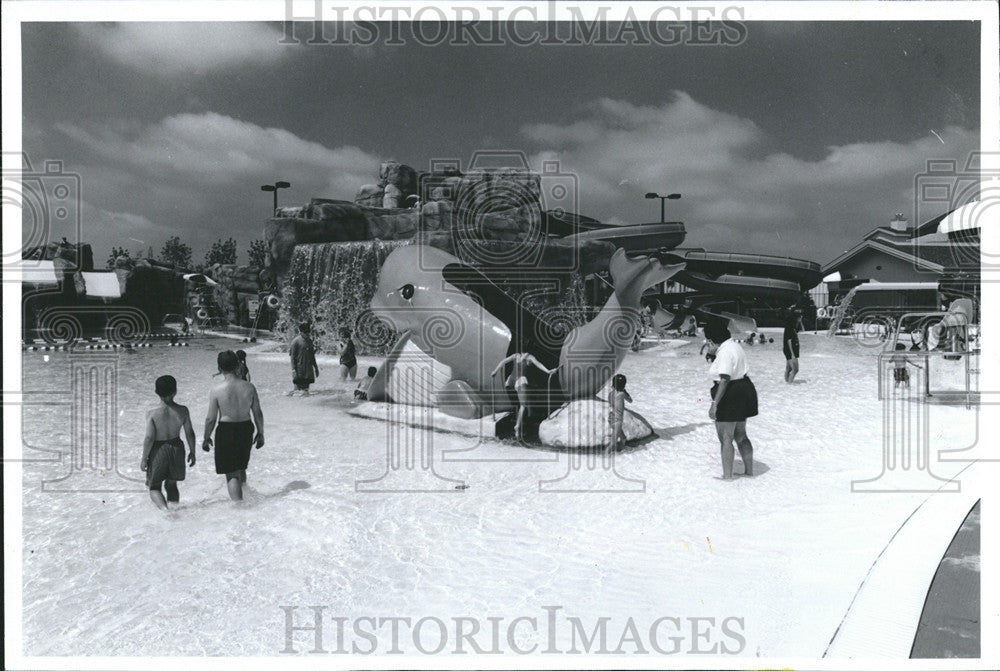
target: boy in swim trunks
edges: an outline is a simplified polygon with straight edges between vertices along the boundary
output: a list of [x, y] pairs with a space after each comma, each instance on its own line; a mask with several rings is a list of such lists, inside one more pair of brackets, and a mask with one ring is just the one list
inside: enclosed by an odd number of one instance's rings
[[[183, 428], [190, 449], [187, 458], [187, 464], [193, 467], [195, 463], [195, 446], [196, 440], [188, 409], [174, 402], [177, 387], [175, 378], [169, 375], [159, 377], [155, 383], [155, 392], [160, 398], [161, 404], [148, 412], [141, 464], [141, 470], [146, 472], [150, 498], [157, 507], [166, 510], [168, 502], [179, 503], [178, 481], [185, 479], [185, 468], [184, 447], [179, 434]], [[166, 498], [160, 489], [165, 486]]]
[[608, 450], [613, 448], [617, 450], [625, 444], [626, 438], [623, 428], [624, 406], [625, 401], [632, 403], [632, 399], [625, 388], [627, 380], [625, 375], [618, 374], [613, 377], [611, 390], [608, 396], [609, 411], [608, 416], [610, 428], [610, 439]]
[[256, 388], [250, 383], [239, 378], [237, 374], [239, 362], [235, 353], [228, 350], [218, 354], [218, 367], [224, 378], [222, 382], [211, 390], [202, 448], [208, 452], [213, 445], [212, 432], [215, 431], [215, 462], [217, 474], [225, 475], [230, 498], [235, 502], [243, 499], [242, 486], [246, 481], [246, 473], [252, 445], [258, 449], [264, 445], [263, 417]]

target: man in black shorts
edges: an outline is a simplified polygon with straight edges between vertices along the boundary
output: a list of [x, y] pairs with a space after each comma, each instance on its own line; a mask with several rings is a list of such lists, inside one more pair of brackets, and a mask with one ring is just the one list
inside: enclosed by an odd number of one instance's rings
[[792, 383], [799, 370], [798, 360], [799, 356], [799, 346], [798, 331], [802, 330], [801, 315], [801, 310], [792, 304], [786, 311], [783, 336], [783, 351], [786, 359], [785, 378], [786, 383]]
[[224, 377], [223, 381], [210, 392], [208, 414], [206, 420], [202, 449], [209, 452], [213, 443], [211, 431], [215, 430], [215, 457], [216, 473], [225, 475], [230, 498], [235, 501], [243, 500], [242, 486], [246, 481], [246, 473], [252, 446], [259, 448], [264, 446], [263, 417], [256, 388], [250, 383], [237, 376], [239, 361], [235, 353], [227, 350], [218, 354], [218, 368]]

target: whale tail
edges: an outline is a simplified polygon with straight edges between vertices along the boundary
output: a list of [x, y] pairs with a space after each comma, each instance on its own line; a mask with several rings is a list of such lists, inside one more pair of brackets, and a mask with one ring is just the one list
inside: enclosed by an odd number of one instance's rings
[[685, 263], [666, 265], [651, 257], [629, 258], [623, 249], [618, 249], [611, 258], [609, 268], [619, 306], [638, 308], [642, 294], [648, 288], [665, 281], [685, 268]]

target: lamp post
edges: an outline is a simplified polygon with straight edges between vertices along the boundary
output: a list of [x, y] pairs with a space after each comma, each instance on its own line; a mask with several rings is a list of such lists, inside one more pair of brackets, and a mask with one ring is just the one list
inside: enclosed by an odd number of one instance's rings
[[660, 199], [661, 203], [661, 217], [660, 224], [665, 223], [665, 200], [669, 199], [672, 200], [676, 200], [681, 198], [681, 194], [677, 193], [673, 193], [665, 196], [662, 196], [654, 192], [645, 193], [645, 199]]
[[271, 185], [264, 185], [260, 187], [262, 191], [269, 192], [273, 192], [273, 208], [272, 213], [277, 210], [278, 202], [277, 193], [279, 189], [290, 187], [290, 183], [283, 181], [278, 181]]

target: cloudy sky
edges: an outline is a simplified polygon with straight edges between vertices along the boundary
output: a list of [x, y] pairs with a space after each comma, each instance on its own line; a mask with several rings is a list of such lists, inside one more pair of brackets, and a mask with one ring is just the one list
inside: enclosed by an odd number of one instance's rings
[[476, 150], [521, 150], [536, 167], [550, 158], [578, 177], [580, 212], [617, 224], [659, 220], [659, 202], [642, 199], [645, 191], [682, 192], [681, 201], [668, 201], [668, 219], [685, 221], [688, 245], [721, 251], [754, 251], [827, 262], [898, 210], [913, 216], [913, 183], [928, 159], [963, 158], [979, 145], [979, 26], [973, 22], [747, 23], [746, 40], [738, 46], [434, 46], [377, 44], [371, 47], [281, 44], [281, 25], [258, 23], [29, 23], [22, 27], [24, 148], [37, 167], [45, 159], [58, 159], [81, 176], [83, 234], [102, 264], [112, 244], [158, 251], [167, 237], [178, 234], [193, 247], [198, 261], [216, 238], [235, 236], [243, 263], [248, 241], [261, 236], [271, 197], [259, 185], [281, 179], [293, 184], [279, 195], [282, 205], [301, 205], [313, 197], [352, 199], [359, 186], [376, 181], [379, 162], [391, 158], [424, 170], [435, 158], [467, 161]]

